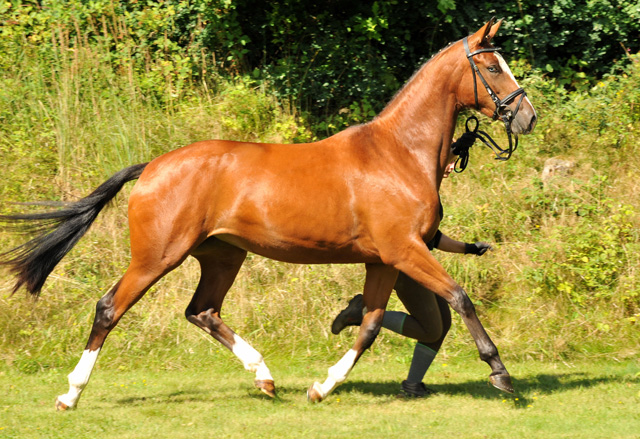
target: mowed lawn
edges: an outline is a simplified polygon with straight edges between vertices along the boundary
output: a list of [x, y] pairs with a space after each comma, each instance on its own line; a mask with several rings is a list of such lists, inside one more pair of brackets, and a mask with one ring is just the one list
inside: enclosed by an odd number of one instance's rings
[[0, 373], [0, 438], [185, 438], [189, 437], [234, 438], [422, 438], [640, 438], [640, 359], [623, 361], [603, 360], [558, 363], [540, 362], [507, 362], [517, 390], [517, 395], [503, 394], [487, 385], [488, 366], [475, 359], [453, 359], [437, 362], [429, 373], [427, 384], [438, 393], [422, 400], [398, 398], [399, 385], [407, 366], [390, 357], [368, 353], [355, 368], [348, 381], [319, 405], [306, 402], [305, 390], [315, 379], [325, 379], [327, 364], [321, 360], [298, 361], [294, 366], [272, 361], [271, 367], [280, 393], [273, 401], [252, 388], [252, 376], [229, 358], [211, 362], [211, 367], [168, 371], [114, 370], [100, 363], [75, 411], [56, 413], [52, 404], [57, 394], [67, 392], [66, 369], [26, 375], [4, 368]]

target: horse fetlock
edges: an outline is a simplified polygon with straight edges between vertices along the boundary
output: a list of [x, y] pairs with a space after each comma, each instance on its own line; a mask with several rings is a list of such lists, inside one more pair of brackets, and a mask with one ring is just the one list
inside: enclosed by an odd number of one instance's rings
[[353, 367], [357, 358], [357, 351], [353, 349], [346, 353], [340, 361], [328, 369], [328, 378], [321, 384], [316, 382], [311, 386], [307, 392], [307, 397], [310, 402], [320, 402], [327, 396], [339, 385], [346, 380], [349, 373]]
[[65, 410], [75, 408], [82, 392], [88, 383], [93, 369], [97, 360], [100, 349], [95, 350], [85, 350], [74, 370], [68, 375], [69, 391], [65, 394], [59, 396], [56, 400], [56, 410]]
[[492, 344], [482, 349], [479, 349], [479, 355], [480, 359], [490, 365], [494, 372], [501, 370], [505, 370], [500, 359], [498, 351], [495, 345]]
[[232, 347], [232, 351], [242, 362], [245, 369], [256, 374], [256, 380], [273, 380], [270, 372], [264, 361], [263, 356], [245, 341], [235, 333], [234, 336], [234, 342]]
[[57, 397], [55, 402], [56, 410], [61, 411], [77, 408], [76, 407], [82, 392], [86, 386], [89, 380], [76, 380], [77, 377], [73, 376], [73, 373], [69, 375], [69, 382], [70, 386], [69, 391], [65, 394], [61, 395]]
[[246, 370], [255, 373], [257, 381], [269, 381], [273, 382], [272, 376], [269, 369], [260, 355], [260, 361], [253, 363], [247, 363], [244, 365]]

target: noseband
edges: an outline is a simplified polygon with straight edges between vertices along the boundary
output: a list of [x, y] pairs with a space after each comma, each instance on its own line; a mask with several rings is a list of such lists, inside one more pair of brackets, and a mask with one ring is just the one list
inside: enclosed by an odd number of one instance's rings
[[[493, 116], [494, 121], [499, 119], [504, 123], [509, 142], [508, 148], [500, 148], [497, 144], [486, 132], [478, 131], [478, 121], [476, 117], [472, 116], [467, 120], [466, 125], [467, 133], [480, 140], [493, 151], [496, 156], [496, 160], [507, 161], [518, 147], [518, 136], [512, 133], [511, 125], [519, 110], [522, 102], [527, 95], [523, 88], [519, 88], [501, 100], [493, 90], [480, 71], [473, 58], [476, 55], [489, 52], [498, 52], [500, 48], [485, 48], [479, 49], [473, 52], [470, 51], [467, 37], [464, 37], [463, 42], [467, 58], [472, 68], [474, 89], [475, 106], [476, 110], [480, 110], [477, 89], [477, 77], [479, 77], [486, 90], [496, 106]], [[468, 162], [468, 149], [470, 145], [465, 148], [460, 144], [459, 159], [460, 167], [456, 166], [456, 172], [462, 172]], [[520, 96], [514, 111], [512, 111], [507, 107], [515, 99]], [[475, 128], [471, 130], [468, 123], [472, 120], [475, 122]], [[514, 144], [512, 137], [516, 137]], [[463, 142], [467, 144], [470, 142]]]

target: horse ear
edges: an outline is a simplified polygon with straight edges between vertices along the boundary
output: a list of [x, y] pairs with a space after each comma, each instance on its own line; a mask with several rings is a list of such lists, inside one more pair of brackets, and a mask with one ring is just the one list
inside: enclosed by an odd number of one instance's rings
[[473, 35], [474, 40], [476, 40], [478, 45], [482, 46], [490, 43], [494, 36], [497, 32], [501, 25], [503, 20], [496, 21], [495, 17], [492, 17], [484, 26]]
[[487, 39], [487, 42], [490, 42], [496, 34], [500, 27], [504, 19], [500, 19], [491, 26], [491, 30], [485, 38]]

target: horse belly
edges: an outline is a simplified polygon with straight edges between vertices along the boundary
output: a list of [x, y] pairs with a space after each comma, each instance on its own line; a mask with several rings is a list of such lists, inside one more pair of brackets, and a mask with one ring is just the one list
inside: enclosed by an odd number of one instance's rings
[[362, 246], [356, 241], [349, 243], [338, 244], [319, 241], [306, 241], [279, 239], [266, 242], [244, 237], [236, 234], [223, 233], [214, 235], [218, 239], [245, 250], [268, 258], [284, 262], [310, 264], [341, 263], [377, 263], [381, 261], [376, 251]]

